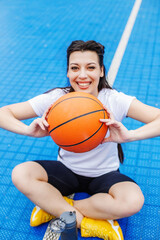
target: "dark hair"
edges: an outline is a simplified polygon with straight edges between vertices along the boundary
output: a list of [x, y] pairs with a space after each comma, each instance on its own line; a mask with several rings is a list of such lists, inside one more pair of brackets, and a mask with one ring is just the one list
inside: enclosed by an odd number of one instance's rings
[[[92, 51], [96, 52], [98, 56], [99, 62], [100, 67], [103, 67], [104, 75], [103, 77], [100, 77], [100, 79], [98, 87], [98, 92], [102, 90], [104, 88], [112, 89], [107, 80], [106, 74], [106, 70], [104, 64], [104, 59], [105, 47], [101, 44], [93, 40], [88, 41], [76, 40], [77, 41], [72, 41], [72, 42], [67, 49], [67, 70], [68, 72], [69, 64], [69, 60], [71, 53], [75, 52], [76, 51], [82, 51], [80, 52], [87, 51]], [[122, 148], [120, 144], [117, 144], [118, 151], [118, 155], [121, 163], [123, 163], [124, 159], [124, 156]], [[74, 90], [71, 85], [67, 87], [61, 88], [66, 93], [73, 92]], [[60, 153], [60, 147], [59, 149], [59, 155]]]

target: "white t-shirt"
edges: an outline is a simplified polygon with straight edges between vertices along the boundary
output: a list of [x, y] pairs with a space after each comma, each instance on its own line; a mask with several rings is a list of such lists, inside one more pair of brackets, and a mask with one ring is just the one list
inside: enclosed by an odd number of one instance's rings
[[[60, 154], [58, 156], [58, 160], [60, 161], [67, 167], [77, 174], [84, 176], [92, 177], [96, 177], [115, 170], [119, 169], [119, 159], [118, 154], [117, 143], [109, 142], [107, 143], [101, 144], [96, 147], [90, 151], [83, 153], [76, 153], [67, 151], [63, 149], [60, 150]], [[130, 105], [132, 101], [135, 97], [129, 96], [121, 92], [117, 92], [116, 90], [108, 89], [103, 89], [98, 93], [98, 98], [102, 103], [105, 106], [112, 112], [116, 120], [121, 122], [126, 116], [128, 112]], [[61, 89], [57, 88], [57, 89], [30, 99], [29, 102], [37, 115], [41, 117], [47, 108], [63, 95], [66, 93]], [[106, 135], [106, 137], [109, 136], [109, 130]]]

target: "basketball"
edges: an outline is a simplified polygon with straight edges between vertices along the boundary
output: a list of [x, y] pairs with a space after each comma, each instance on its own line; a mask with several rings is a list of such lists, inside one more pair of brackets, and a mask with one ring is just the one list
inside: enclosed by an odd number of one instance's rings
[[47, 119], [49, 126], [48, 131], [53, 140], [59, 147], [72, 152], [80, 153], [89, 151], [96, 147], [101, 143], [105, 136], [108, 128], [105, 124], [102, 123], [98, 120], [101, 119], [108, 118], [105, 110], [101, 102], [97, 98], [92, 95], [87, 93], [77, 92], [73, 92], [64, 95], [57, 100], [52, 106], [48, 114]]

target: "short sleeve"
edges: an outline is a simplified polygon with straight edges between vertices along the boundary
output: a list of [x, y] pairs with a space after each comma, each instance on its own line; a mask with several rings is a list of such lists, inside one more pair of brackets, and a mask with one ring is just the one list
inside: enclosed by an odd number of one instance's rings
[[109, 107], [112, 112], [113, 113], [115, 118], [117, 121], [121, 121], [126, 117], [130, 106], [132, 102], [135, 98], [134, 96], [130, 96], [125, 94], [121, 92], [116, 92], [118, 91], [113, 90], [113, 94], [110, 95], [109, 100], [109, 105], [110, 105]]
[[121, 121], [126, 117], [130, 106], [132, 102], [135, 98], [134, 96], [130, 96], [125, 94], [121, 92], [119, 92], [113, 89], [102, 89], [100, 92], [98, 97], [99, 99], [103, 104], [108, 109], [112, 112], [114, 116], [117, 121]]
[[55, 89], [50, 92], [39, 95], [33, 98], [28, 101], [37, 115], [37, 116], [41, 117], [46, 110], [59, 98], [65, 94], [63, 90], [61, 89]]

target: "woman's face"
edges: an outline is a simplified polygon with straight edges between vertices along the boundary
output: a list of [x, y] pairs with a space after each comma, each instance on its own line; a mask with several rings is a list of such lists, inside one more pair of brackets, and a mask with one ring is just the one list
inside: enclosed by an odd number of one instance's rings
[[102, 68], [100, 67], [99, 63], [99, 59], [97, 53], [93, 51], [86, 51], [82, 52], [80, 51], [76, 51], [70, 54], [69, 63], [67, 77], [69, 78], [72, 88], [76, 91], [89, 93], [97, 97], [98, 95], [98, 86], [100, 77], [103, 77], [104, 73]]

